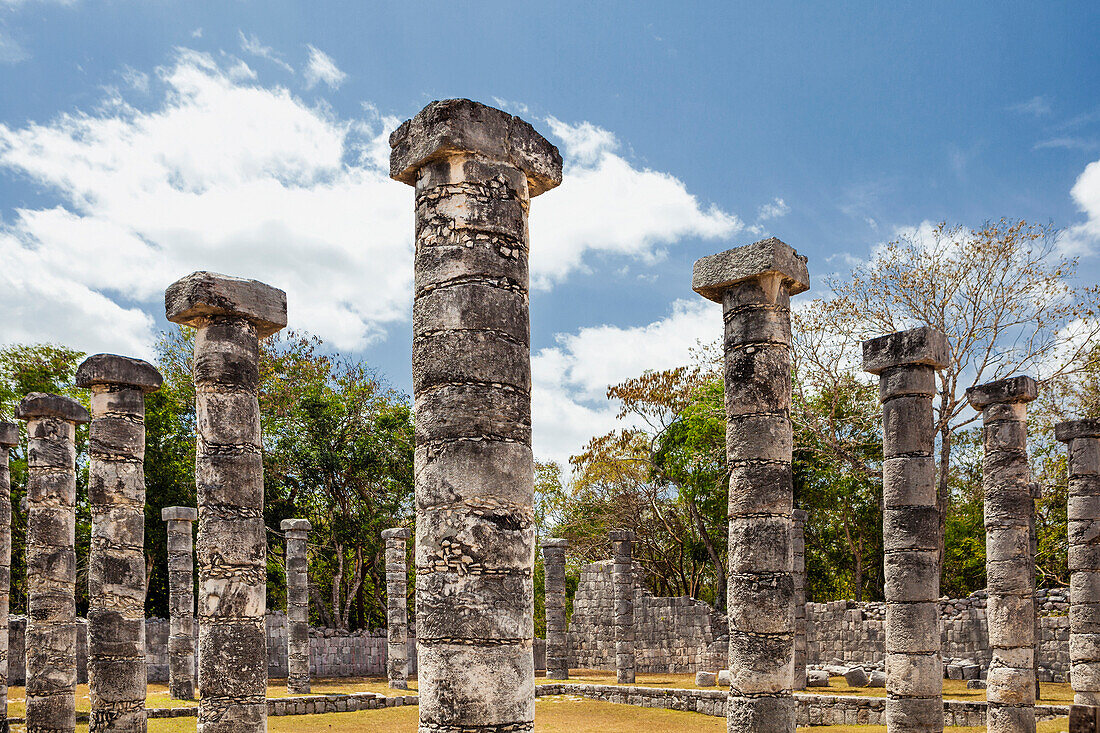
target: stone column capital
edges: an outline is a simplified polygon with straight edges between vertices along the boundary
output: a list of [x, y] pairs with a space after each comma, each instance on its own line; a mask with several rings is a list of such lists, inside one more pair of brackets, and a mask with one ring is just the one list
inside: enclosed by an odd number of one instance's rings
[[76, 424], [87, 424], [90, 420], [90, 415], [86, 408], [74, 399], [54, 394], [33, 392], [26, 395], [15, 408], [15, 418], [27, 421], [42, 418], [55, 418]]
[[285, 532], [288, 538], [297, 535], [301, 536], [297, 538], [305, 539], [306, 535], [312, 528], [308, 520], [300, 518], [293, 518], [291, 519], [285, 519], [281, 521], [280, 526], [281, 530]]
[[405, 122], [392, 133], [389, 142], [391, 147], [390, 174], [393, 179], [414, 186], [419, 170], [428, 164], [457, 155], [472, 154], [491, 161], [509, 164], [526, 174], [530, 196], [534, 197], [559, 185], [562, 179], [562, 158], [558, 150], [527, 122], [506, 112], [466, 99], [453, 99], [433, 102], [420, 111], [415, 117]]
[[557, 549], [555, 548], [566, 549], [569, 547], [569, 540], [561, 538], [547, 538], [542, 540], [541, 545], [544, 548]]
[[1100, 438], [1100, 419], [1091, 418], [1065, 421], [1055, 424], [1055, 436], [1058, 441], [1067, 443], [1078, 438]]
[[1015, 404], [1033, 401], [1037, 396], [1038, 386], [1036, 381], [1029, 376], [1015, 376], [971, 387], [966, 390], [965, 395], [971, 406], [979, 410], [993, 404]]
[[411, 536], [411, 531], [408, 527], [387, 528], [381, 532], [381, 537], [385, 540], [400, 540], [407, 541]]
[[17, 423], [9, 422], [0, 422], [0, 448], [11, 448], [19, 445], [19, 431]]
[[693, 290], [705, 298], [721, 303], [726, 290], [743, 282], [771, 275], [779, 275], [791, 296], [806, 291], [809, 287], [809, 277], [806, 257], [798, 254], [794, 249], [777, 238], [773, 237], [702, 258], [694, 262], [692, 284]]
[[183, 507], [175, 506], [173, 507], [163, 507], [161, 513], [162, 521], [180, 521], [193, 522], [197, 520], [198, 516], [197, 508], [191, 507]]
[[918, 328], [893, 333], [864, 341], [862, 345], [863, 351], [863, 370], [872, 374], [880, 375], [885, 371], [896, 367], [909, 366], [929, 366], [937, 370], [942, 370], [949, 364], [949, 347], [946, 336], [941, 332], [930, 327], [924, 326]]
[[91, 389], [117, 387], [127, 387], [141, 390], [144, 394], [156, 391], [162, 384], [163, 378], [157, 369], [144, 360], [110, 354], [96, 354], [85, 359], [78, 367], [75, 379], [76, 386]]
[[611, 530], [609, 533], [610, 540], [613, 542], [632, 542], [636, 536], [632, 530], [619, 529], [617, 530]]
[[287, 302], [285, 291], [255, 280], [245, 279], [210, 272], [200, 271], [186, 276], [172, 284], [165, 291], [166, 318], [171, 322], [183, 325], [196, 326], [210, 316], [232, 316], [245, 318], [253, 323], [261, 339], [283, 329], [287, 323]]

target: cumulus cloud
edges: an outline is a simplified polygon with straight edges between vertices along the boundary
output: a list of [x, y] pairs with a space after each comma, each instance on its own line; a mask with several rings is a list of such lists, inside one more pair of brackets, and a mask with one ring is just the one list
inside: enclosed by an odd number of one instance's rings
[[574, 271], [585, 269], [585, 256], [594, 253], [625, 256], [650, 263], [663, 259], [669, 247], [688, 237], [728, 238], [745, 228], [740, 218], [713, 205], [705, 207], [674, 175], [636, 166], [618, 152], [619, 143], [613, 133], [588, 122], [570, 124], [549, 116], [548, 123], [552, 137], [561, 143], [565, 160], [563, 185], [533, 202], [531, 209], [532, 252], [531, 267], [534, 288], [548, 288]]
[[776, 197], [772, 202], [765, 204], [758, 209], [757, 221], [761, 222], [782, 217], [790, 212], [790, 206], [785, 203], [784, 199]]
[[1096, 245], [1100, 244], [1100, 160], [1089, 164], [1078, 178], [1071, 190], [1071, 195], [1079, 209], [1086, 215], [1086, 221], [1068, 228], [1060, 239], [1060, 245], [1064, 251], [1070, 254], [1089, 254], [1094, 252]]
[[702, 299], [674, 301], [667, 316], [651, 323], [632, 327], [622, 327], [610, 324], [582, 328], [575, 332], [557, 334], [554, 347], [544, 348], [533, 354], [532, 420], [534, 449], [538, 458], [556, 460], [565, 464], [590, 438], [621, 426], [615, 417], [618, 406], [605, 399], [608, 386], [639, 375], [646, 369], [661, 370], [691, 364], [693, 349], [717, 340], [722, 334], [721, 306]]
[[308, 88], [312, 88], [322, 81], [332, 89], [337, 89], [348, 75], [339, 68], [331, 57], [309, 44], [309, 58], [303, 74]]

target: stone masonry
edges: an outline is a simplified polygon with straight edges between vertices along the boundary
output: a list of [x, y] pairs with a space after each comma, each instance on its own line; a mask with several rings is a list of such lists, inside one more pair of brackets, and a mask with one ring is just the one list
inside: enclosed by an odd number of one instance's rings
[[416, 606], [419, 649], [420, 732], [444, 733], [475, 728], [483, 733], [532, 730], [534, 714], [533, 625], [533, 460], [531, 451], [529, 326], [528, 215], [530, 199], [560, 184], [563, 160], [557, 150], [527, 123], [504, 112], [465, 99], [432, 102], [391, 135], [391, 177], [415, 187], [415, 283], [413, 317], [413, 385], [416, 419]]
[[806, 630], [806, 598], [805, 539], [804, 534], [808, 516], [806, 511], [796, 508], [792, 513], [792, 544], [794, 591], [794, 658], [793, 689], [801, 690], [806, 688], [807, 647]]
[[700, 259], [694, 265], [692, 289], [723, 306], [727, 461], [730, 468], [729, 493], [729, 610], [731, 687], [726, 721], [730, 733], [794, 732], [795, 706], [792, 696], [794, 659], [794, 590], [791, 513], [793, 509], [791, 398], [790, 296], [808, 290], [809, 278], [805, 259], [780, 240], [773, 238]]
[[557, 538], [546, 538], [542, 543], [544, 574], [544, 588], [546, 632], [546, 675], [548, 679], [559, 680], [568, 679], [568, 642], [566, 620], [566, 579], [565, 575], [566, 555], [569, 543], [567, 539]]
[[9, 450], [19, 445], [19, 432], [17, 423], [0, 422], [0, 733], [8, 733], [7, 712], [7, 692], [9, 681], [9, 604], [10, 598], [11, 524], [12, 512], [10, 491]]
[[307, 519], [286, 519], [279, 524], [285, 534], [286, 546], [287, 617], [288, 623], [287, 657], [288, 661], [287, 688], [289, 694], [308, 694], [310, 690], [310, 654], [307, 538], [311, 525]]
[[77, 655], [75, 601], [76, 562], [75, 553], [75, 501], [76, 497], [75, 450], [75, 426], [88, 423], [90, 418], [86, 409], [75, 400], [52, 394], [30, 393], [16, 406], [15, 417], [27, 421], [28, 451], [26, 574], [28, 617], [26, 632], [26, 733], [72, 733], [76, 727], [75, 690], [77, 679]]
[[969, 403], [982, 414], [984, 439], [983, 479], [988, 603], [988, 632], [992, 654], [987, 683], [988, 729], [991, 733], [1035, 733], [1035, 611], [1031, 546], [1033, 503], [1027, 449], [1027, 403], [1037, 397], [1037, 383], [1028, 376], [1018, 376], [973, 387], [965, 392]]
[[1068, 444], [1068, 462], [1069, 484], [1067, 513], [1068, 535], [1068, 566], [1070, 573], [1070, 642], [1071, 682], [1074, 693], [1074, 703], [1078, 705], [1100, 706], [1100, 419], [1082, 419], [1063, 422], [1056, 425], [1056, 439]]
[[617, 682], [621, 684], [633, 684], [635, 680], [635, 650], [634, 599], [634, 579], [632, 557], [633, 532], [626, 530], [612, 530], [610, 534], [613, 558], [614, 616], [615, 662]]
[[939, 526], [934, 478], [932, 398], [935, 392], [935, 372], [947, 364], [948, 344], [943, 333], [924, 327], [881, 337], [863, 342], [863, 370], [879, 376], [879, 395], [883, 411], [883, 509], [886, 680], [887, 691], [886, 722], [890, 733], [943, 730], [941, 637], [939, 627], [939, 579], [938, 548]]
[[162, 520], [167, 523], [167, 537], [170, 629], [167, 642], [169, 695], [174, 699], [191, 700], [195, 698], [196, 684], [193, 555], [192, 525], [198, 518], [197, 509], [190, 507], [164, 507], [162, 511]]
[[164, 294], [168, 321], [197, 328], [192, 369], [196, 392], [196, 480], [199, 522], [196, 556], [199, 570], [199, 733], [261, 733], [266, 730], [265, 606], [266, 602], [266, 532], [263, 515], [264, 491], [258, 397], [259, 375], [259, 340], [286, 326], [286, 293], [263, 283], [199, 271], [170, 285]]
[[160, 388], [163, 378], [151, 364], [141, 360], [100, 353], [85, 360], [76, 371], [76, 386], [91, 390], [90, 460], [88, 496], [91, 513], [91, 537], [89, 558], [88, 665], [91, 711], [89, 718], [89, 733], [144, 733], [147, 728], [145, 704], [147, 681], [145, 655], [145, 621], [146, 571], [144, 549], [145, 495], [144, 459], [145, 447], [145, 394]]
[[385, 529], [382, 533], [385, 545], [387, 609], [387, 646], [388, 652], [387, 673], [390, 689], [408, 689], [408, 658], [407, 641], [408, 637], [407, 606], [407, 541], [412, 533], [407, 527]]

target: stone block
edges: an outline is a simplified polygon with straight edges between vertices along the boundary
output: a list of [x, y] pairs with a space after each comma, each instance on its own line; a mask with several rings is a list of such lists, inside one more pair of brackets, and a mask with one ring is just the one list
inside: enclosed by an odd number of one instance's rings
[[0, 448], [10, 448], [19, 445], [20, 440], [18, 424], [9, 422], [0, 422]]
[[1037, 382], [1029, 376], [1015, 376], [971, 387], [966, 390], [965, 394], [966, 398], [973, 407], [980, 410], [988, 405], [1004, 403], [1025, 403], [1036, 399], [1038, 387]]
[[929, 366], [935, 369], [942, 369], [947, 366], [949, 355], [949, 348], [946, 336], [933, 328], [925, 326], [875, 338], [863, 342], [863, 370], [875, 374], [880, 374], [888, 369], [901, 366]]
[[145, 393], [153, 392], [161, 386], [163, 379], [155, 367], [143, 360], [110, 354], [96, 354], [85, 359], [78, 368], [75, 377], [76, 386], [83, 388], [91, 388], [97, 386], [123, 386], [138, 389]]
[[165, 306], [167, 318], [170, 322], [192, 326], [211, 316], [231, 316], [242, 317], [254, 323], [259, 338], [268, 336], [284, 328], [287, 323], [287, 304], [285, 291], [257, 281], [201, 271], [184, 277], [169, 286], [165, 292]]
[[76, 400], [58, 395], [35, 392], [30, 392], [22, 399], [15, 408], [15, 417], [24, 420], [30, 420], [42, 418], [55, 418], [77, 424], [87, 424], [90, 420], [90, 413]]
[[809, 287], [809, 278], [806, 257], [798, 254], [792, 247], [774, 237], [699, 259], [694, 264], [692, 286], [695, 291], [707, 299], [722, 303], [725, 292], [738, 283], [768, 275], [779, 275], [787, 286], [789, 294], [794, 295], [806, 291]]
[[696, 672], [695, 681], [696, 686], [701, 687], [712, 687], [716, 685], [717, 681], [717, 677], [716, 673], [710, 672], [701, 671]]

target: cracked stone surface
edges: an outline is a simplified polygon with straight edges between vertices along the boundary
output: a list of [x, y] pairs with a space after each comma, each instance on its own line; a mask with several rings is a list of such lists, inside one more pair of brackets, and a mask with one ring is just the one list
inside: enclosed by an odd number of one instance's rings
[[533, 462], [531, 448], [528, 289], [528, 211], [531, 199], [561, 182], [561, 155], [525, 121], [469, 100], [446, 100], [430, 104], [391, 135], [391, 176], [415, 187], [415, 284], [413, 318], [413, 387], [416, 417], [415, 452], [417, 529], [415, 547], [420, 732], [440, 733], [474, 728], [485, 733], [532, 730], [534, 709], [533, 628]]
[[26, 733], [70, 733], [75, 730], [76, 647], [75, 604], [76, 561], [75, 552], [75, 500], [76, 496], [75, 441], [76, 425], [89, 423], [90, 415], [79, 402], [59, 395], [30, 393], [16, 406], [15, 417], [27, 421], [28, 460], [26, 564], [27, 569], [26, 682]]
[[1069, 483], [1067, 514], [1068, 524], [1068, 566], [1070, 573], [1070, 678], [1076, 705], [1100, 706], [1100, 419], [1083, 419], [1062, 422], [1056, 425], [1056, 439], [1067, 443]]
[[992, 733], [1035, 733], [1035, 612], [1031, 540], [1034, 505], [1027, 450], [1027, 403], [1037, 397], [1037, 384], [1031, 377], [1018, 376], [973, 387], [965, 392], [969, 403], [982, 414], [984, 443], [983, 476], [987, 579], [987, 625], [992, 656], [987, 679], [987, 729]]
[[633, 532], [626, 530], [611, 530], [610, 535], [613, 559], [612, 578], [614, 597], [614, 629], [616, 676], [618, 684], [633, 684], [635, 680], [636, 667], [635, 656], [634, 580], [632, 558]]
[[169, 677], [169, 694], [173, 699], [193, 700], [196, 692], [194, 604], [194, 561], [192, 525], [198, 518], [197, 509], [192, 507], [164, 507], [162, 511], [162, 519], [167, 525], [167, 538], [170, 623], [168, 645]]
[[547, 538], [542, 543], [544, 574], [544, 588], [546, 631], [546, 675], [548, 679], [563, 680], [568, 679], [568, 641], [566, 621], [566, 582], [565, 571], [568, 540], [559, 538]]
[[310, 664], [308, 572], [307, 539], [311, 525], [307, 519], [288, 519], [281, 522], [280, 527], [285, 532], [286, 546], [288, 677], [287, 688], [290, 694], [306, 694], [310, 692]]
[[286, 324], [285, 292], [256, 281], [199, 271], [167, 287], [165, 299], [168, 320], [197, 328], [192, 368], [196, 392], [196, 482], [199, 522], [196, 555], [199, 574], [198, 620], [199, 624], [199, 733], [261, 733], [266, 730], [266, 533], [263, 516], [264, 496], [259, 405], [259, 338], [273, 333]]
[[947, 364], [948, 352], [946, 336], [925, 326], [863, 342], [863, 369], [878, 376], [884, 435], [883, 502], [884, 567], [886, 610], [885, 637], [887, 702], [886, 719], [889, 732], [943, 731], [941, 632], [939, 626], [939, 592], [940, 570], [938, 560], [939, 523], [936, 496], [932, 399], [936, 391], [935, 372]]
[[155, 368], [146, 361], [100, 353], [85, 360], [77, 369], [76, 386], [91, 390], [90, 458], [88, 496], [91, 515], [91, 537], [88, 564], [89, 593], [88, 624], [88, 675], [90, 700], [89, 733], [144, 733], [147, 729], [145, 703], [147, 682], [145, 628], [146, 571], [144, 550], [145, 490], [144, 467], [145, 437], [145, 394], [160, 388], [162, 378]]
[[796, 508], [792, 513], [792, 537], [791, 541], [793, 565], [794, 597], [794, 665], [792, 689], [801, 690], [806, 688], [807, 678], [806, 602], [805, 536], [804, 536], [807, 519], [807, 512]]
[[728, 588], [730, 693], [727, 705], [727, 729], [733, 733], [794, 732], [796, 707], [792, 696], [795, 648], [795, 584], [792, 539], [793, 485], [791, 466], [793, 439], [789, 413], [791, 397], [790, 296], [807, 290], [809, 281], [806, 258], [778, 239], [772, 238], [704, 258], [695, 263], [692, 286], [700, 295], [723, 305], [729, 501], [729, 583]]
[[19, 445], [19, 431], [17, 423], [0, 422], [0, 733], [7, 733], [8, 677], [9, 632], [8, 627], [10, 596], [11, 532], [11, 520], [12, 514], [10, 488], [9, 450]]
[[385, 544], [387, 608], [387, 672], [389, 687], [395, 689], [408, 689], [408, 657], [407, 644], [408, 634], [407, 611], [407, 541], [411, 534], [410, 529], [401, 527], [384, 530], [382, 534]]

